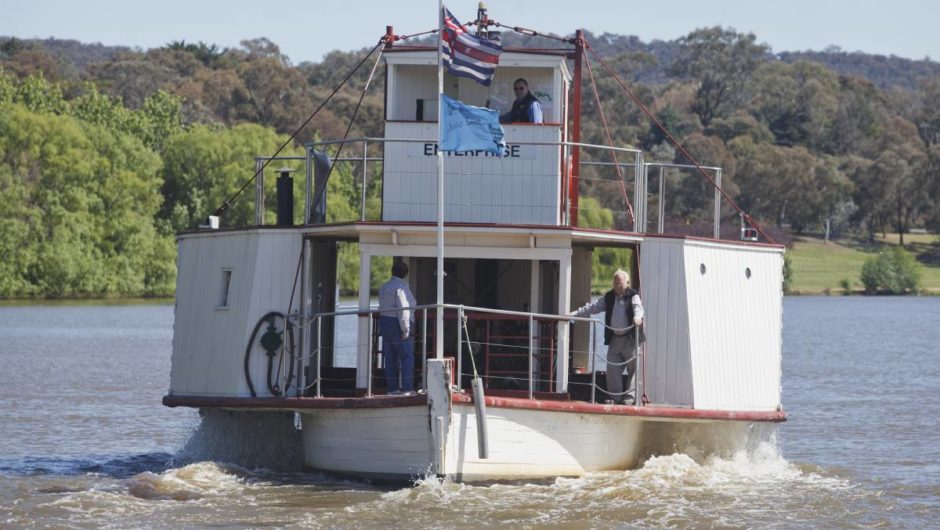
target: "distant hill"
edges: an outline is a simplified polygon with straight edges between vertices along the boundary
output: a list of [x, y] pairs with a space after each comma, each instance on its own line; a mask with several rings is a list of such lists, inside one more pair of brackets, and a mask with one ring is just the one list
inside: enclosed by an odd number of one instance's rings
[[[940, 63], [929, 59], [914, 60], [898, 57], [844, 51], [837, 47], [831, 47], [823, 51], [778, 52], [773, 55], [780, 60], [789, 63], [803, 60], [822, 64], [839, 74], [866, 78], [880, 88], [899, 87], [905, 89], [915, 89], [922, 78], [940, 76]], [[647, 54], [656, 60], [634, 72], [634, 79], [645, 83], [658, 84], [668, 82], [670, 78], [666, 72], [668, 67], [679, 55], [681, 47], [677, 40], [644, 42], [636, 36], [605, 33], [597, 36], [585, 30], [585, 37], [602, 57], [611, 57], [625, 53], [638, 53]], [[125, 46], [106, 46], [99, 43], [83, 43], [75, 40], [51, 38], [47, 39], [18, 39], [0, 35], [0, 54], [11, 45], [23, 46], [45, 52], [66, 67], [67, 77], [86, 72], [89, 65], [110, 60], [121, 53], [141, 50]], [[547, 48], [565, 48], [566, 44], [558, 40], [558, 36], [546, 37], [527, 37], [508, 32], [500, 36], [505, 47], [532, 46]], [[417, 42], [432, 45], [437, 41], [431, 37]]]
[[782, 52], [777, 54], [780, 59], [789, 63], [804, 60], [822, 64], [839, 74], [856, 76], [866, 78], [880, 88], [887, 88], [896, 86], [908, 89], [915, 89], [923, 78], [940, 76], [940, 63], [929, 59], [919, 60], [912, 60], [895, 56], [873, 55], [860, 52], [846, 52], [834, 47], [824, 51]]

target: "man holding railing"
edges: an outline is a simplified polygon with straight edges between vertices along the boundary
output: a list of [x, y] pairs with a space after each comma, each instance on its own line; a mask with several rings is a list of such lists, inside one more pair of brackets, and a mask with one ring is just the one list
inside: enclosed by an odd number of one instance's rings
[[605, 312], [604, 344], [608, 346], [606, 380], [609, 395], [608, 404], [623, 404], [626, 393], [623, 389], [623, 374], [625, 365], [627, 372], [627, 388], [630, 388], [636, 365], [636, 331], [642, 325], [645, 312], [638, 292], [630, 287], [630, 278], [627, 272], [618, 269], [613, 275], [613, 289], [593, 302], [589, 302], [577, 310], [572, 312], [569, 316], [582, 317]]
[[413, 377], [414, 371], [414, 342], [413, 331], [415, 327], [414, 314], [412, 308], [416, 306], [416, 301], [405, 279], [408, 273], [408, 267], [404, 262], [396, 261], [391, 268], [392, 276], [379, 290], [379, 331], [382, 339], [388, 395], [414, 395]]

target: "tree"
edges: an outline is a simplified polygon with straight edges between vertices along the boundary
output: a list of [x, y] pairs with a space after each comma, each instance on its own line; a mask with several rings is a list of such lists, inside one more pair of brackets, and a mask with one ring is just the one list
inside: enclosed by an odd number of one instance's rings
[[172, 293], [174, 274], [172, 258], [173, 244], [171, 237], [158, 233], [153, 219], [160, 203], [159, 158], [132, 135], [67, 116], [29, 111], [23, 104], [0, 105], [0, 186], [7, 200], [0, 210], [0, 248], [11, 250], [1, 266], [0, 297], [46, 296], [59, 297], [126, 295], [133, 296], [166, 295]]
[[682, 51], [669, 70], [674, 74], [687, 79], [694, 79], [699, 83], [693, 110], [698, 116], [703, 126], [708, 127], [714, 118], [727, 115], [730, 109], [743, 103], [747, 99], [745, 90], [750, 78], [760, 65], [768, 59], [769, 49], [766, 45], [756, 43], [755, 34], [743, 34], [716, 26], [697, 30], [678, 40]]

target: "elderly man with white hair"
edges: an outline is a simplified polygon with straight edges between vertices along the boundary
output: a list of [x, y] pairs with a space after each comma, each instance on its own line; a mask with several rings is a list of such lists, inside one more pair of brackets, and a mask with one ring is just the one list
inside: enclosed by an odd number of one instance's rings
[[636, 365], [636, 330], [642, 326], [645, 313], [639, 293], [630, 287], [630, 276], [625, 270], [617, 270], [613, 277], [613, 288], [604, 295], [572, 312], [569, 316], [582, 317], [605, 312], [604, 344], [608, 346], [606, 380], [608, 392], [611, 398], [606, 402], [612, 404], [624, 404], [623, 373], [625, 365], [627, 373], [627, 388], [630, 388]]

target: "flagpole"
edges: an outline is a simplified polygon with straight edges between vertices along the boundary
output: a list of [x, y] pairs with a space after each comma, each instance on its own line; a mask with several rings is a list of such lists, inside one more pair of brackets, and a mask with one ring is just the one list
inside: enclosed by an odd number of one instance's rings
[[442, 50], [443, 28], [443, 0], [439, 0], [438, 17], [439, 21], [438, 42], [438, 145], [437, 153], [438, 180], [438, 205], [437, 240], [436, 299], [435, 354], [437, 359], [443, 359], [443, 322], [444, 264], [444, 235], [443, 231], [444, 215], [444, 162], [443, 153], [441, 149], [442, 137], [443, 97], [443, 65]]

